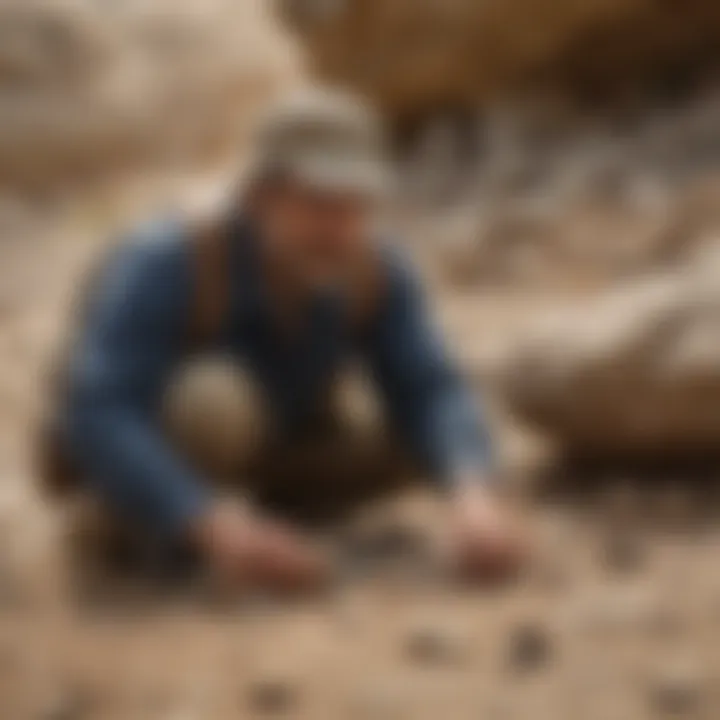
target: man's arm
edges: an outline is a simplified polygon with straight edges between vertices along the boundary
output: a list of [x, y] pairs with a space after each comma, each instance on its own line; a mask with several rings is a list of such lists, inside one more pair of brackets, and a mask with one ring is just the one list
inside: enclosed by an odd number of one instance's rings
[[492, 486], [494, 471], [490, 436], [471, 392], [453, 366], [437, 331], [429, 318], [421, 286], [408, 267], [397, 260], [390, 265], [386, 296], [369, 338], [367, 350], [374, 375], [386, 400], [391, 419], [417, 458], [424, 462], [431, 477], [441, 483], [448, 496], [449, 521], [446, 547], [449, 562], [459, 570], [472, 576], [503, 576], [516, 568], [523, 554], [523, 542]]
[[116, 512], [151, 537], [164, 542], [187, 538], [198, 547], [212, 569], [232, 585], [248, 583], [287, 590], [302, 588], [320, 580], [326, 571], [324, 559], [298, 535], [278, 523], [261, 517], [240, 503], [220, 501], [165, 440], [159, 424], [161, 398], [170, 373], [186, 349], [188, 320], [191, 310], [194, 277], [189, 244], [181, 241], [151, 242], [126, 248], [109, 270], [91, 304], [85, 332], [74, 354], [64, 427], [73, 453], [92, 488]]
[[159, 408], [165, 383], [183, 348], [192, 289], [191, 260], [186, 244], [178, 240], [149, 238], [122, 247], [101, 278], [89, 302], [85, 328], [72, 357], [70, 390], [65, 417], [65, 428], [72, 452], [89, 483], [113, 510], [147, 530], [165, 536], [180, 534], [201, 513], [207, 502], [207, 496], [200, 480], [166, 443], [158, 426]]
[[490, 479], [493, 464], [491, 440], [478, 404], [451, 361], [439, 333], [429, 316], [422, 286], [411, 269], [398, 258], [389, 262], [388, 275], [383, 301], [370, 335], [367, 349], [374, 376], [386, 401], [391, 418], [409, 448], [422, 463], [432, 478], [451, 488], [465, 483], [470, 477], [480, 480]]

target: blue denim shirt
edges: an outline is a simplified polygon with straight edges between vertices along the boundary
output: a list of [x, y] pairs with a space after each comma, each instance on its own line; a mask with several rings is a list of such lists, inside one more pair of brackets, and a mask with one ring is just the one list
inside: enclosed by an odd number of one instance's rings
[[[139, 230], [117, 250], [91, 297], [84, 328], [72, 358], [70, 391], [62, 418], [69, 446], [89, 484], [114, 511], [163, 536], [178, 533], [204, 508], [212, 493], [162, 435], [158, 412], [166, 382], [186, 352], [188, 319], [192, 305], [193, 261], [185, 227], [177, 221], [163, 221]], [[471, 394], [450, 363], [437, 332], [427, 316], [422, 288], [407, 261], [392, 249], [383, 253], [387, 279], [382, 304], [360, 342], [352, 331], [350, 319], [340, 296], [318, 297], [312, 304], [303, 335], [290, 345], [271, 314], [257, 260], [257, 239], [247, 225], [239, 223], [232, 239], [232, 296], [225, 329], [214, 348], [228, 353], [249, 370], [268, 399], [271, 411], [289, 427], [303, 424], [322, 397], [326, 379], [352, 355], [364, 362], [380, 393], [389, 418], [415, 458], [424, 464], [429, 475], [442, 483], [469, 469], [483, 470], [488, 461], [489, 441]]]

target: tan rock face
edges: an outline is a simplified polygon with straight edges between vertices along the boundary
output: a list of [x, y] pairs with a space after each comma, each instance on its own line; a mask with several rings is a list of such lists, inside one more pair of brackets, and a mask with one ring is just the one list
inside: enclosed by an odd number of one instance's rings
[[706, 62], [720, 33], [720, 11], [709, 2], [659, 3], [646, 0], [509, 0], [420, 0], [279, 0], [285, 16], [306, 43], [317, 70], [324, 76], [350, 83], [368, 92], [395, 115], [411, 115], [439, 105], [476, 105], [513, 88], [529, 84], [559, 83], [596, 99], [633, 83], [667, 75], [674, 77]]
[[61, 177], [65, 183], [100, 170], [106, 175], [120, 168], [162, 159], [182, 162], [210, 155], [241, 138], [254, 109], [297, 71], [292, 47], [259, 3], [231, 3], [223, 0], [144, 3], [140, 2], [98, 3], [87, 0], [61, 0], [49, 3], [38, 0], [7, 0], [0, 8], [0, 182], [11, 185], [46, 185]]
[[499, 367], [506, 401], [516, 415], [574, 449], [604, 452], [651, 451], [658, 453], [713, 447], [720, 437], [720, 295], [717, 284], [718, 246], [684, 268], [621, 287], [550, 317], [513, 348]]

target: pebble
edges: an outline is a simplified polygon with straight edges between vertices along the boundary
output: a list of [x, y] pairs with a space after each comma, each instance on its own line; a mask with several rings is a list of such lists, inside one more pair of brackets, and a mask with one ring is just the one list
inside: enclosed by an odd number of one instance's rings
[[423, 664], [446, 665], [459, 665], [466, 661], [469, 655], [469, 646], [467, 634], [459, 628], [427, 623], [413, 628], [408, 632], [405, 642], [405, 650], [408, 657], [415, 662]]
[[78, 688], [68, 688], [59, 692], [48, 701], [38, 714], [37, 720], [84, 720], [93, 716], [93, 701], [90, 693]]
[[387, 578], [394, 583], [411, 584], [423, 584], [436, 581], [441, 573], [429, 548], [427, 537], [414, 528], [400, 525], [390, 525], [381, 528], [365, 529], [347, 534], [338, 547], [339, 552], [335, 582], [339, 585], [359, 580]]
[[293, 709], [299, 702], [299, 691], [296, 685], [288, 679], [282, 678], [262, 678], [251, 684], [248, 693], [249, 705], [255, 712], [266, 715], [276, 715], [285, 713]]
[[652, 707], [661, 717], [686, 717], [695, 713], [700, 709], [702, 698], [702, 686], [697, 674], [686, 668], [673, 668], [663, 671], [652, 681], [650, 693]]
[[645, 550], [638, 536], [632, 532], [616, 531], [607, 538], [602, 551], [603, 560], [606, 567], [613, 572], [626, 575], [636, 573], [642, 569], [645, 559]]
[[371, 531], [357, 532], [347, 538], [345, 546], [345, 552], [349, 560], [357, 565], [365, 566], [399, 560], [414, 559], [423, 554], [426, 549], [425, 539], [416, 530], [400, 525], [388, 525]]
[[538, 670], [549, 663], [553, 652], [552, 641], [546, 629], [537, 624], [525, 624], [516, 628], [511, 634], [509, 648], [509, 663], [511, 670], [522, 673]]

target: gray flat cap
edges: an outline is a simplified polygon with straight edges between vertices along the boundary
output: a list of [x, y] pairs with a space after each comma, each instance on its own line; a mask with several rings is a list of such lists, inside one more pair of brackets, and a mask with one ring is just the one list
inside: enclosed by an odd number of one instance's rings
[[318, 189], [330, 192], [349, 193], [377, 196], [386, 192], [390, 183], [390, 172], [385, 150], [382, 123], [371, 107], [352, 94], [332, 88], [315, 86], [296, 91], [285, 97], [267, 112], [258, 128], [252, 174], [279, 173]]

